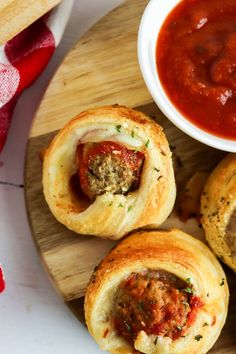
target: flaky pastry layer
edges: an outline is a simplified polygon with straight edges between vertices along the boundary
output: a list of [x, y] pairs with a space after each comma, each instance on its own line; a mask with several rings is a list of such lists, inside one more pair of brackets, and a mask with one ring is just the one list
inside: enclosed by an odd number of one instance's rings
[[[49, 146], [44, 157], [43, 172], [43, 186], [45, 198], [51, 211], [58, 221], [62, 223], [70, 229], [80, 234], [88, 234], [107, 238], [118, 239], [132, 230], [142, 227], [157, 226], [164, 222], [173, 208], [176, 192], [170, 149], [166, 138], [160, 126], [142, 113], [122, 106], [115, 105], [93, 109], [83, 112], [70, 121], [55, 137]], [[143, 151], [145, 159], [142, 171], [139, 188], [125, 195], [119, 194], [105, 193], [96, 197], [95, 201], [85, 208], [83, 201], [75, 198], [69, 184], [71, 176], [77, 173], [76, 150], [78, 145], [93, 142], [101, 142], [104, 141], [112, 141], [123, 145], [130, 149]]]
[[236, 272], [236, 220], [235, 216], [236, 210], [236, 154], [228, 154], [218, 165], [211, 174], [205, 186], [201, 199], [201, 221], [206, 234], [207, 240], [216, 255], [224, 262]]
[[[114, 354], [132, 354], [136, 353], [157, 354], [204, 354], [211, 348], [217, 339], [225, 322], [227, 314], [229, 292], [225, 274], [220, 264], [208, 247], [201, 242], [177, 229], [169, 231], [144, 231], [133, 234], [124, 240], [105, 257], [92, 276], [86, 292], [85, 301], [85, 313], [87, 326], [91, 334], [102, 349]], [[185, 336], [175, 340], [166, 337], [147, 335], [144, 330], [139, 332], [133, 347], [117, 334], [113, 326], [112, 317], [116, 295], [119, 285], [133, 273], [141, 273], [147, 271], [160, 270], [168, 272], [183, 280], [190, 279], [195, 291], [195, 295], [204, 302], [204, 306], [198, 310], [196, 319]]]

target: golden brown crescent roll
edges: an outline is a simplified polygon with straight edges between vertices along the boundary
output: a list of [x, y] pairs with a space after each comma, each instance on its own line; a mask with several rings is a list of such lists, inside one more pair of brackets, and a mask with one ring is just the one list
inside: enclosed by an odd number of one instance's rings
[[236, 272], [236, 154], [228, 154], [220, 163], [211, 174], [204, 188], [204, 191], [201, 198], [201, 221], [206, 234], [206, 238], [211, 247], [218, 257]]
[[208, 247], [201, 242], [177, 229], [169, 231], [148, 231], [138, 232], [128, 237], [112, 250], [100, 264], [92, 276], [86, 292], [85, 301], [85, 313], [87, 326], [91, 334], [102, 349], [114, 354], [131, 354], [135, 353], [158, 354], [204, 354], [211, 348], [217, 339], [225, 322], [227, 313], [229, 293], [225, 274], [220, 264]]
[[49, 146], [44, 157], [43, 172], [43, 184], [45, 197], [51, 211], [56, 219], [75, 232], [116, 239], [120, 238], [131, 230], [146, 226], [157, 226], [164, 222], [172, 210], [176, 194], [175, 184], [170, 149], [166, 138], [160, 126], [142, 113], [122, 106], [115, 105], [93, 109], [83, 112], [73, 119], [58, 133]]

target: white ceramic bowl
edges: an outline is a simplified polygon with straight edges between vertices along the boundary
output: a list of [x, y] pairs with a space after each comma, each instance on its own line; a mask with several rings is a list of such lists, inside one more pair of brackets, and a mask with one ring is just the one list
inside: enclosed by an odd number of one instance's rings
[[163, 23], [167, 16], [171, 11], [181, 0], [150, 0], [145, 10], [141, 20], [138, 36], [138, 57], [140, 68], [146, 84], [154, 100], [165, 115], [174, 124], [185, 133], [199, 141], [205, 144], [224, 151], [236, 152], [236, 141], [221, 138], [206, 132], [190, 122], [175, 108], [166, 94], [163, 88], [159, 78], [156, 66], [156, 44], [158, 35]]

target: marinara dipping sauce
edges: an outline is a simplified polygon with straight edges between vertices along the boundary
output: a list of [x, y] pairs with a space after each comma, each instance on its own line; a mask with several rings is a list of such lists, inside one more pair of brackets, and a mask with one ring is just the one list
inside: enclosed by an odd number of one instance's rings
[[225, 138], [236, 140], [236, 0], [182, 0], [168, 16], [163, 25], [157, 40], [156, 55], [157, 68], [160, 80], [168, 96], [176, 108], [189, 120], [199, 127], [210, 133]]

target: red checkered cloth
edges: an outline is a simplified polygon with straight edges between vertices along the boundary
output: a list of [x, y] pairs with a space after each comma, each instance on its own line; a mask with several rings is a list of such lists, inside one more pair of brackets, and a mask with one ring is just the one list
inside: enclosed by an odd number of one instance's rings
[[[0, 47], [0, 153], [5, 144], [12, 114], [17, 101], [22, 91], [31, 85], [40, 74], [46, 66], [60, 41], [70, 14], [71, 9], [73, 4], [73, 0], [65, 0], [47, 14], [30, 26], [4, 45]], [[5, 279], [0, 265], [0, 294], [5, 288]]]
[[30, 86], [43, 70], [46, 66], [61, 38], [65, 28], [73, 4], [73, 0], [65, 0], [50, 12], [38, 20], [4, 45], [0, 47], [0, 153], [5, 143], [13, 111], [19, 97], [23, 90]]

